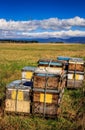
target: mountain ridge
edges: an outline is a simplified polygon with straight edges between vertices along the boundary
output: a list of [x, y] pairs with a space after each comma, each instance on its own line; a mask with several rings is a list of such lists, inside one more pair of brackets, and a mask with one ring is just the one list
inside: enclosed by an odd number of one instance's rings
[[10, 41], [11, 42], [27, 42], [25, 43], [30, 42], [35, 43], [33, 42], [39, 43], [37, 42], [44, 43], [78, 43], [85, 44], [85, 37], [71, 37], [66, 39], [62, 38], [57, 38], [51, 37], [53, 38], [19, 38], [5, 39], [0, 39], [0, 42]]

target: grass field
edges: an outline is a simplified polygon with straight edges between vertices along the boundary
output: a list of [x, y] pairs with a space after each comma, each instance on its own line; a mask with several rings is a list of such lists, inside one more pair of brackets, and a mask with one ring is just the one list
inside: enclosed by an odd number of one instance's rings
[[[37, 66], [37, 61], [41, 58], [49, 58], [56, 59], [57, 56], [64, 56], [79, 57], [84, 59], [85, 61], [85, 45], [79, 44], [17, 44], [7, 43], [5, 44], [0, 44], [0, 100], [4, 100], [3, 101], [1, 104], [0, 102], [1, 108], [2, 109], [3, 107], [5, 94], [5, 88], [6, 84], [12, 81], [17, 79], [21, 79], [21, 69], [25, 66]], [[37, 117], [30, 117], [16, 116], [9, 116], [5, 115], [4, 117], [0, 116], [0, 130], [25, 130], [84, 130], [85, 116], [84, 118], [85, 104], [85, 96], [82, 89], [76, 90], [68, 90], [66, 89], [64, 94], [61, 107], [62, 109], [61, 113], [58, 119], [53, 120], [51, 119], [44, 119]], [[2, 112], [0, 109], [0, 114], [2, 114]]]

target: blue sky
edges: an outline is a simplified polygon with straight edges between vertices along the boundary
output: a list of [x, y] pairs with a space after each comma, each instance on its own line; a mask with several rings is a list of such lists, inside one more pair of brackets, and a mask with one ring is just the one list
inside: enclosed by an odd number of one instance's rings
[[66, 38], [74, 36], [85, 36], [85, 0], [0, 0], [0, 38], [41, 38], [45, 37], [46, 38], [53, 37]]

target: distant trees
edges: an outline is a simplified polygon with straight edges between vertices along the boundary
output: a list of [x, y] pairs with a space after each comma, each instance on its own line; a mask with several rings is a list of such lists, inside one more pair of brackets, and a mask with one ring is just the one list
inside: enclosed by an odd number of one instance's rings
[[0, 43], [38, 43], [38, 41], [34, 40], [22, 40], [14, 39], [16, 40], [8, 39], [0, 39]]
[[[39, 40], [35, 40], [23, 39], [0, 39], [0, 43], [45, 43], [45, 42], [46, 41], [42, 42], [38, 41]], [[46, 42], [47, 43], [52, 43], [53, 45], [53, 43], [57, 44], [58, 43], [63, 44], [65, 42], [59, 41], [50, 41]]]

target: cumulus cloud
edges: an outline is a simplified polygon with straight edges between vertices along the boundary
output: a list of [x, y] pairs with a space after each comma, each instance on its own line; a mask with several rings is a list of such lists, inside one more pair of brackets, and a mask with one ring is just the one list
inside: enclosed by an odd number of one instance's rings
[[57, 38], [61, 38], [65, 39], [71, 37], [85, 37], [85, 31], [81, 31], [77, 30], [76, 31], [70, 30], [69, 31], [65, 31], [51, 32], [38, 32], [32, 33], [34, 32], [30, 33], [32, 32], [26, 32], [18, 33], [10, 31], [5, 31], [4, 33], [2, 32], [0, 36], [1, 39], [2, 37], [5, 38], [30, 38], [28, 39], [33, 38], [51, 38], [52, 37]]
[[[81, 18], [77, 16], [76, 17], [67, 19], [50, 18], [49, 19], [37, 20], [20, 21], [16, 21], [10, 20], [8, 21], [4, 19], [0, 19], [0, 38], [33, 38], [48, 37], [46, 38], [51, 37], [58, 37], [63, 38], [75, 36], [85, 36], [85, 31], [82, 31], [83, 28], [85, 28], [85, 19], [83, 18]], [[76, 28], [78, 28], [79, 26], [79, 30], [76, 30]], [[74, 27], [74, 31], [73, 29]]]
[[24, 33], [26, 32], [22, 33], [22, 36], [24, 36], [32, 38], [42, 38], [40, 37], [47, 38], [51, 37], [58, 38], [64, 38], [71, 37], [76, 36], [74, 37], [80, 36], [78, 37], [83, 36], [85, 36], [85, 31], [81, 31], [77, 30], [76, 31], [68, 30], [70, 31], [66, 31], [52, 32], [48, 32], [34, 33]]

